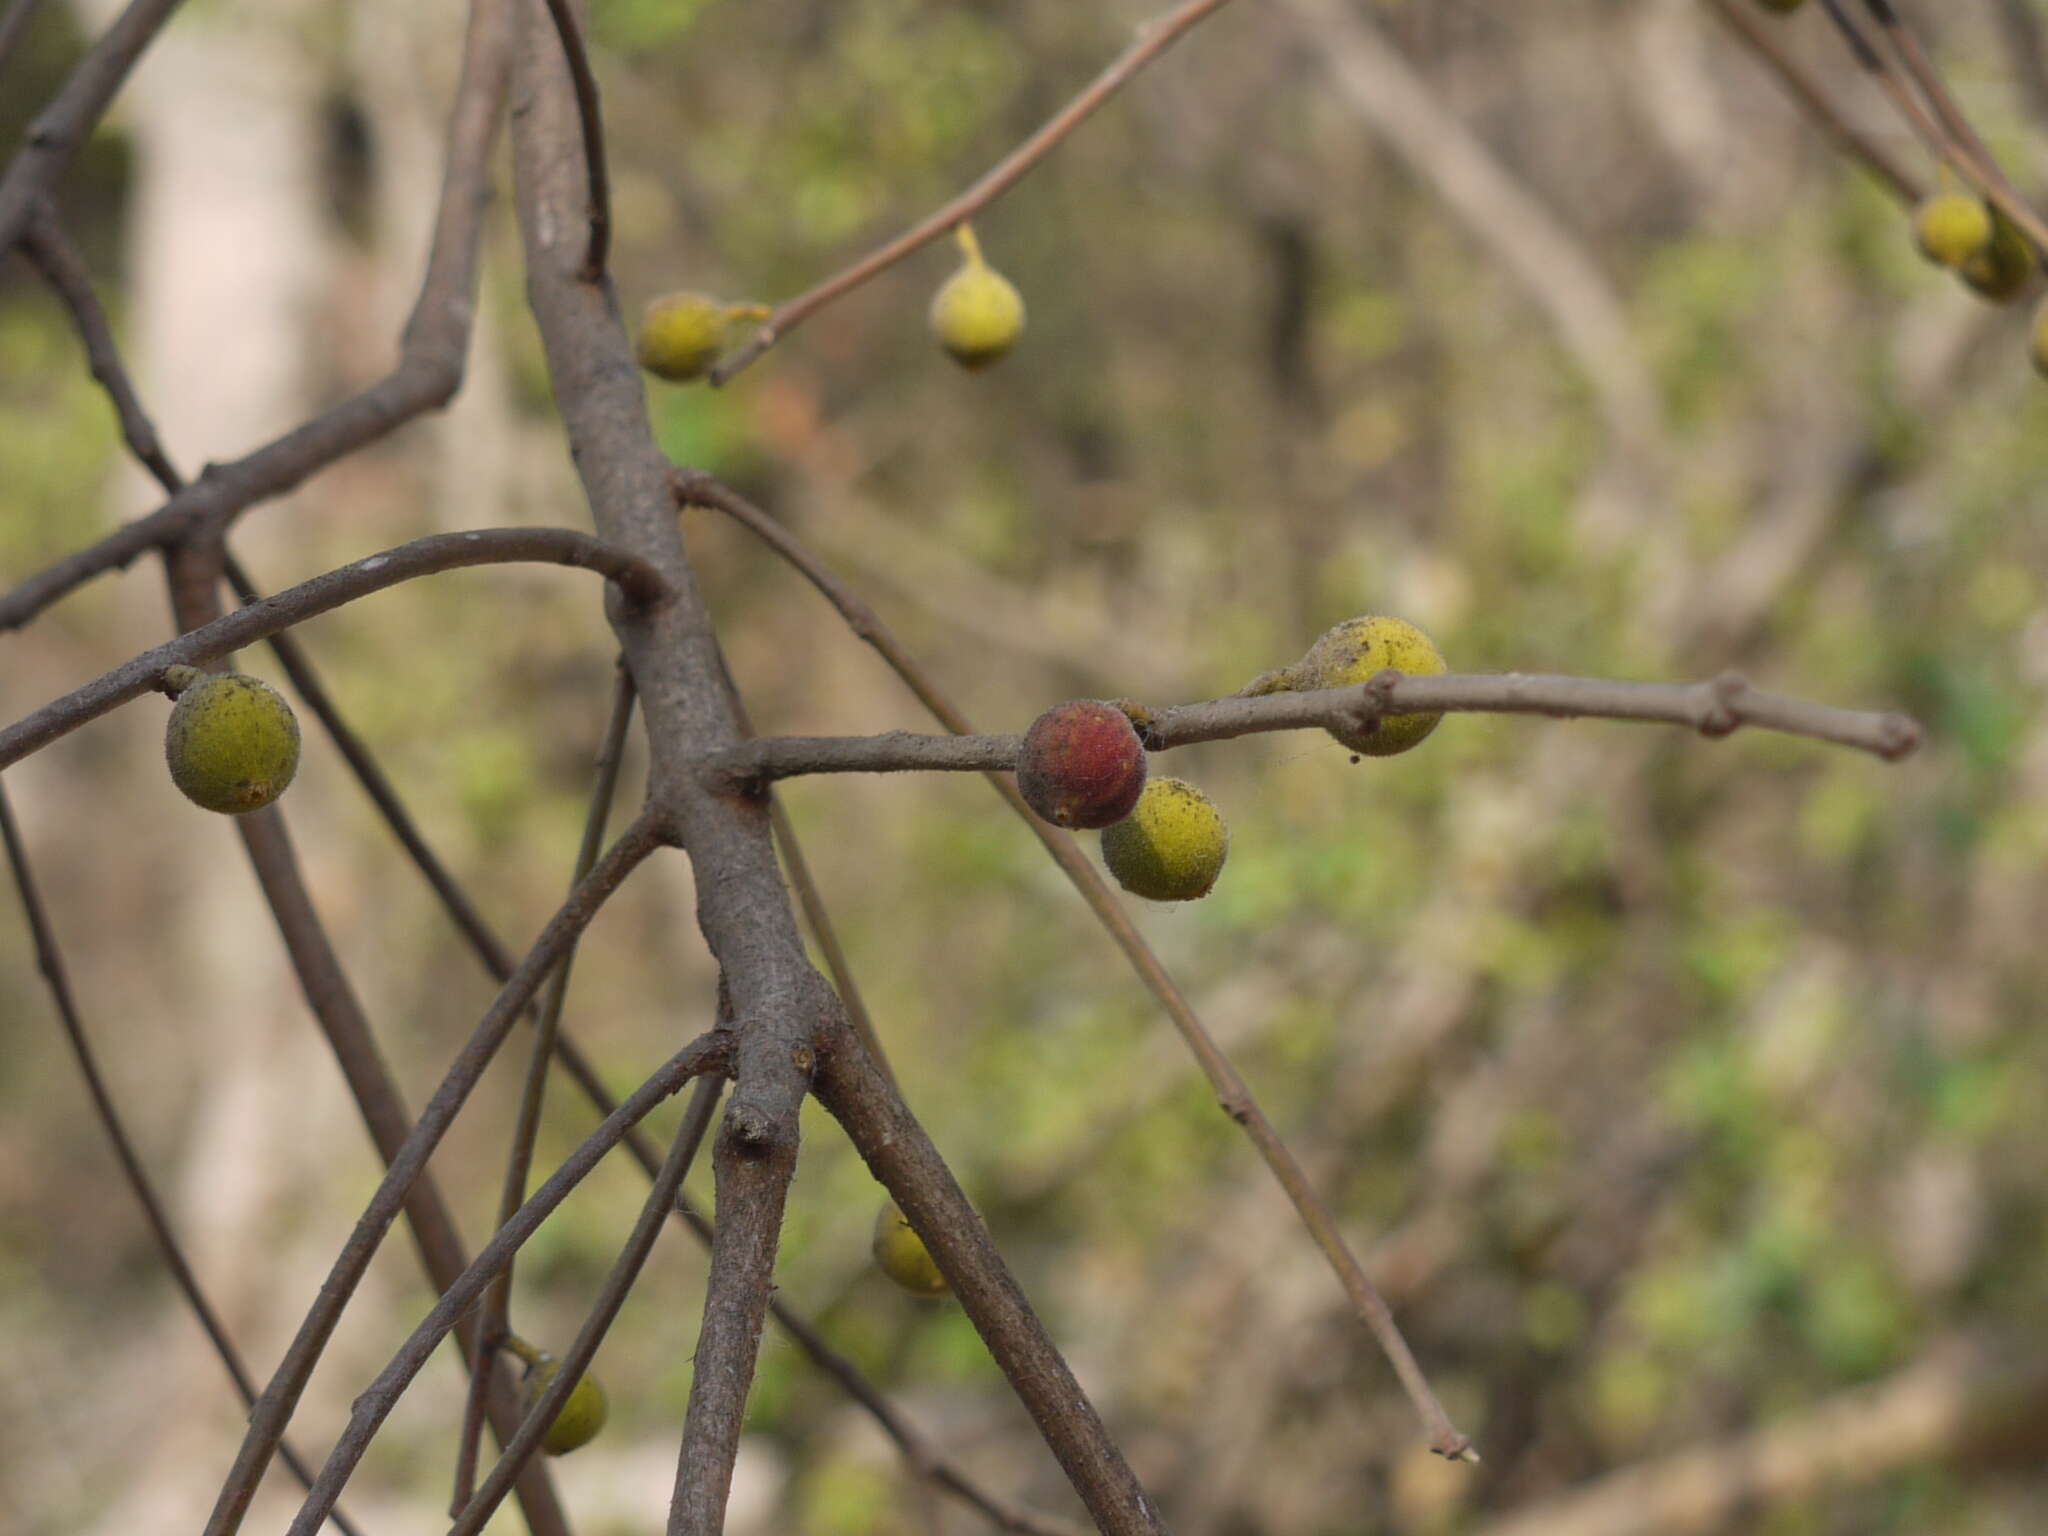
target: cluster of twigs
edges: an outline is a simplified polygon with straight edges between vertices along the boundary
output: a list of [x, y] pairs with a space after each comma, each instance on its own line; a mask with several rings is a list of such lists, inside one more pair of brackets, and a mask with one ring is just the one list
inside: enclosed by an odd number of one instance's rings
[[[1017, 738], [980, 735], [872, 611], [784, 527], [729, 486], [661, 459], [605, 272], [610, 222], [597, 87], [568, 0], [546, 0], [545, 19], [510, 0], [473, 0], [431, 253], [395, 368], [376, 386], [189, 483], [156, 439], [82, 262], [50, 200], [71, 159], [174, 10], [176, 0], [135, 0], [75, 69], [0, 178], [0, 252], [18, 245], [69, 311], [131, 451], [165, 490], [163, 505], [0, 595], [0, 628], [19, 628], [83, 583], [150, 553], [162, 558], [181, 633], [0, 730], [0, 769], [157, 685], [166, 665], [219, 662], [240, 646], [265, 641], [501, 990], [419, 1114], [404, 1107], [299, 872], [281, 814], [267, 809], [237, 823], [293, 964], [388, 1168], [274, 1373], [259, 1390], [207, 1302], [101, 1078], [11, 811], [0, 798], [0, 826], [44, 974], [102, 1124], [181, 1288], [253, 1411], [206, 1532], [237, 1531], [270, 1458], [280, 1454], [309, 1490], [292, 1531], [347, 1525], [336, 1501], [385, 1417], [439, 1343], [454, 1332], [473, 1383], [452, 1498], [453, 1532], [477, 1531], [510, 1492], [539, 1536], [569, 1529], [534, 1447], [604, 1339], [667, 1217], [675, 1216], [711, 1246], [710, 1278], [669, 1521], [671, 1534], [719, 1531], [762, 1324], [770, 1315], [874, 1416], [916, 1469], [1007, 1531], [1052, 1533], [1068, 1527], [1011, 1506], [943, 1459], [910, 1421], [771, 1291], [803, 1100], [822, 1102], [917, 1228], [1100, 1530], [1153, 1533], [1164, 1525], [893, 1081], [772, 785], [792, 773], [980, 770], [1044, 844], [1165, 1008], [1232, 1118], [1244, 1128], [1390, 1359], [1439, 1454], [1474, 1460], [1329, 1209], [1189, 1003], [1074, 840], [1030, 815], [1009, 779]], [[492, 933], [323, 686], [293, 627], [388, 585], [495, 560], [579, 564], [606, 576], [622, 664], [580, 857], [563, 906], [520, 957]], [[441, 535], [370, 556], [263, 599], [226, 544], [242, 515], [455, 395], [467, 353], [488, 169], [509, 87], [531, 105], [511, 125], [529, 291], [596, 534], [530, 528]], [[682, 507], [714, 508], [752, 530], [818, 587], [951, 735], [753, 740], [676, 526]], [[1355, 690], [1209, 702], [1156, 713], [1154, 750], [1260, 731], [1359, 724], [1395, 709], [1474, 710], [1663, 721], [1717, 736], [1750, 724], [1900, 757], [1918, 741], [1912, 721], [1787, 700], [1728, 676], [1689, 686], [1530, 676], [1410, 678], [1388, 673]], [[637, 868], [666, 847], [688, 850], [705, 939], [721, 970], [721, 1014], [621, 1100], [607, 1092], [561, 1018], [568, 971], [580, 932]], [[648, 1201], [546, 1394], [523, 1413], [502, 1367], [518, 1248], [579, 1181], [620, 1143], [650, 1176]], [[317, 1469], [284, 1445], [294, 1407], [374, 1252], [404, 1214], [440, 1299], [356, 1402], [346, 1431]], [[969, 189], [892, 241], [779, 308], [715, 375], [729, 379], [804, 319], [999, 197], [1130, 79], [1226, 0], [1190, 0], [1160, 15], [1072, 102]], [[536, 1023], [493, 1236], [473, 1257], [465, 1250], [428, 1167], [435, 1147], [522, 1016]], [[1885, 53], [1831, 0], [1826, 8], [1937, 152], [2038, 242], [2048, 233], [2018, 199], [1888, 5], [1868, 0]], [[560, 1064], [603, 1121], [536, 1189], [529, 1173], [550, 1063]], [[621, 745], [637, 711], [651, 749], [647, 801], [607, 847]], [[715, 1227], [689, 1206], [681, 1183], [708, 1134], [719, 1195]], [[682, 1129], [662, 1155], [637, 1130], [649, 1110], [694, 1083]], [[1833, 115], [1835, 134], [1903, 194], [1915, 183]], [[808, 961], [782, 868], [834, 973], [829, 986]], [[478, 1440], [487, 1421], [504, 1449], [479, 1478]], [[28, 8], [19, 0], [0, 23], [0, 64]], [[1778, 54], [1809, 106], [1826, 99]], [[1742, 0], [1709, 0], [1733, 20]], [[241, 606], [221, 612], [224, 581]]]

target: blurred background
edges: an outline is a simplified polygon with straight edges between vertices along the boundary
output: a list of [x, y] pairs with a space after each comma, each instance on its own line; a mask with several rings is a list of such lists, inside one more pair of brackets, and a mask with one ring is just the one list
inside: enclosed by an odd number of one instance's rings
[[[1340, 1213], [1483, 1466], [1440, 1464], [1316, 1251], [1146, 995], [1030, 837], [974, 776], [816, 780], [786, 793], [904, 1086], [1151, 1490], [1181, 1535], [2033, 1532], [2048, 1528], [2048, 1034], [2040, 1026], [2048, 837], [2048, 391], [2025, 362], [2025, 310], [1985, 306], [1914, 254], [1901, 208], [1827, 146], [1699, 0], [1295, 0], [1219, 11], [978, 222], [985, 249], [1030, 304], [1025, 342], [987, 374], [963, 375], [931, 343], [924, 308], [955, 257], [936, 246], [821, 314], [725, 391], [651, 386], [663, 446], [755, 494], [864, 593], [984, 728], [1008, 731], [1075, 695], [1181, 702], [1228, 693], [1351, 614], [1393, 612], [1430, 630], [1456, 667], [1696, 680], [1731, 665], [1776, 690], [1919, 715], [1929, 743], [1904, 765], [1762, 734], [1711, 742], [1648, 726], [1455, 717], [1413, 754], [1358, 763], [1321, 735], [1264, 736], [1171, 754], [1229, 816], [1233, 853], [1211, 899], [1138, 918]], [[462, 22], [457, 5], [220, 0], [184, 8], [63, 192], [179, 468], [235, 457], [383, 374], [419, 278]], [[7, 773], [92, 1032], [201, 1275], [264, 1377], [380, 1172], [227, 825], [186, 805], [161, 770], [162, 699], [146, 697]], [[613, 161], [621, 306], [682, 286], [768, 303], [791, 296], [962, 188], [1091, 77], [1152, 7], [863, 0], [600, 0], [592, 23]], [[0, 903], [0, 1506], [22, 1536], [196, 1529], [240, 1438], [242, 1410], [173, 1288], [88, 1112], [11, 897]], [[529, 943], [564, 890], [609, 694], [613, 650], [589, 576], [542, 567], [459, 572], [381, 595], [300, 631], [348, 713], [508, 942]], [[431, 530], [584, 522], [530, 318], [501, 173], [468, 383], [458, 402], [245, 518], [236, 548], [271, 588]], [[1055, 1517], [1079, 1511], [957, 1306], [901, 1295], [868, 1262], [878, 1190], [827, 1117], [809, 1115], [779, 1289], [987, 1485]], [[311, 886], [411, 1102], [420, 1104], [493, 990], [311, 722], [288, 814]], [[150, 504], [58, 308], [20, 261], [0, 268], [0, 580], [10, 584]], [[743, 1444], [730, 1530], [832, 1536], [988, 1529], [971, 1510], [926, 1498], [862, 1412], [771, 1330]], [[915, 703], [805, 583], [715, 513], [693, 512], [688, 535], [759, 729], [810, 734], [931, 728]], [[600, 1356], [612, 1427], [555, 1469], [584, 1536], [658, 1530], [688, 1389], [704, 1258], [680, 1231], [665, 1238]], [[622, 1091], [710, 1022], [713, 994], [683, 857], [665, 856], [604, 911], [576, 962], [569, 1025]], [[2048, 177], [2040, 0], [1911, 6], [1965, 108], [2024, 188]], [[6, 637], [0, 699], [11, 719], [167, 636], [162, 577], [147, 560]], [[557, 1349], [571, 1337], [644, 1196], [639, 1173], [613, 1160], [539, 1234], [521, 1268], [514, 1323]], [[343, 1501], [372, 1531], [438, 1530], [463, 1390], [450, 1354], [421, 1376]], [[316, 1460], [431, 1293], [395, 1234], [314, 1381], [294, 1433]], [[485, 1083], [434, 1164], [473, 1246], [487, 1234], [521, 1063], [515, 1049]], [[11, 145], [114, 4], [43, 5], [0, 84], [0, 141]], [[1771, 26], [1918, 176], [1933, 174], [1812, 5]], [[595, 1121], [558, 1086], [541, 1142], [550, 1167]], [[249, 1529], [280, 1529], [298, 1494], [274, 1471]]]

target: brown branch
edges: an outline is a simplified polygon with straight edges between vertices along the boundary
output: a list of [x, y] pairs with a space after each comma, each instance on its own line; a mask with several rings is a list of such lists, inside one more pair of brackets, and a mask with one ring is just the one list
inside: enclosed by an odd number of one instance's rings
[[85, 55], [48, 106], [30, 124], [25, 141], [0, 177], [0, 255], [13, 247], [44, 198], [49, 195], [135, 65], [182, 0], [134, 0]]
[[[1530, 674], [1412, 676], [1390, 671], [1359, 687], [1219, 700], [1154, 711], [1146, 728], [1147, 746], [1153, 751], [1265, 732], [1309, 728], [1366, 729], [1387, 715], [1414, 712], [1512, 713], [1565, 718], [1599, 718], [1685, 725], [1708, 737], [1722, 737], [1745, 725], [1851, 746], [1893, 761], [1912, 753], [1921, 739], [1918, 723], [1901, 714], [1851, 711], [1757, 690], [1733, 672], [1697, 684], [1663, 684]], [[752, 739], [706, 760], [703, 771], [715, 782], [749, 785], [807, 774], [1013, 770], [1022, 744], [1019, 736], [934, 736], [895, 731], [864, 737], [777, 737]]]
[[[1478, 1459], [1469, 1439], [1455, 1429], [1429, 1386], [1388, 1309], [1336, 1227], [1335, 1220], [1237, 1072], [1074, 839], [1031, 813], [1008, 775], [992, 772], [987, 779], [1062, 869], [1163, 1008], [1216, 1091], [1224, 1111], [1242, 1126], [1285, 1191], [1354, 1305], [1388, 1357], [1439, 1455]], [[872, 645], [944, 726], [959, 734], [972, 734], [974, 728], [868, 606], [779, 523], [710, 475], [676, 470], [671, 483], [679, 500], [723, 510], [767, 542], [831, 602], [857, 636]]]
[[498, 1231], [443, 1294], [373, 1382], [354, 1400], [349, 1422], [290, 1529], [297, 1536], [317, 1530], [325, 1509], [331, 1506], [380, 1427], [425, 1362], [517, 1250], [633, 1126], [695, 1076], [725, 1069], [731, 1039], [722, 1029], [700, 1037], [671, 1058], [589, 1136]]
[[[125, 1182], [137, 1199], [170, 1276], [219, 1357], [245, 1407], [254, 1404], [256, 1386], [220, 1318], [206, 1296], [113, 1101], [83, 1025], [56, 935], [40, 896], [4, 785], [0, 785], [0, 834], [22, 903], [38, 964], [101, 1127]], [[313, 1471], [288, 1442], [280, 1441], [279, 1455], [298, 1482], [311, 1489]], [[344, 1536], [361, 1536], [360, 1530], [337, 1508], [329, 1516]]]
[[1806, 67], [1781, 43], [1782, 31], [1759, 18], [1750, 0], [1707, 0], [1708, 5], [1778, 80], [1819, 131], [1843, 154], [1861, 164], [1906, 204], [1918, 203], [1926, 188], [1877, 141], [1853, 124]]
[[2023, 96], [2038, 125], [2048, 126], [2048, 44], [2041, 21], [2030, 0], [1999, 0], [1997, 11], [2007, 43], [2007, 51], [2020, 78]]
[[[919, 1122], [847, 1030], [841, 1029], [821, 1049], [815, 1092], [922, 1237], [960, 1303], [1068, 1475], [1101, 1532], [1163, 1532], [1164, 1525], [1010, 1273], [986, 1227]], [[672, 1521], [670, 1536], [681, 1536]]]
[[170, 495], [176, 495], [186, 483], [165, 454], [152, 422], [141, 405], [84, 262], [48, 203], [36, 208], [22, 239], [22, 252], [69, 309], [86, 350], [92, 377], [103, 387], [115, 409], [122, 436], [129, 449]]
[[499, 1462], [469, 1505], [460, 1511], [447, 1536], [476, 1536], [502, 1501], [517, 1474], [541, 1442], [582, 1377], [641, 1272], [658, 1235], [672, 1211], [715, 1110], [722, 1083], [718, 1077], [702, 1076], [697, 1082], [666, 1162], [653, 1180], [641, 1214], [581, 1329]]
[[249, 1429], [205, 1531], [208, 1536], [228, 1536], [238, 1528], [266, 1464], [341, 1313], [426, 1162], [512, 1026], [568, 946], [627, 877], [661, 842], [659, 819], [645, 814], [619, 839], [551, 921], [495, 999], [412, 1128], [337, 1259], [279, 1367], [253, 1410]]
[[598, 89], [581, 31], [568, 0], [546, 0], [547, 10], [559, 38], [571, 78], [580, 125], [588, 198], [588, 242], [581, 272], [582, 280], [597, 284], [605, 278], [610, 232], [609, 187]]
[[[400, 361], [383, 380], [234, 463], [211, 467], [153, 512], [49, 566], [0, 598], [0, 630], [18, 629], [67, 592], [152, 550], [168, 548], [204, 526], [218, 533], [253, 504], [287, 493], [321, 469], [452, 398], [460, 386], [473, 317], [478, 247], [488, 192], [488, 162], [503, 104], [512, 16], [510, 0], [476, 0], [472, 5], [460, 79], [450, 119], [447, 162], [427, 265], [415, 306], [402, 332]], [[42, 200], [40, 182], [27, 212]]]
[[[554, 1054], [576, 952], [573, 944], [551, 976], [536, 1016], [534, 1036], [506, 1162], [498, 1218], [502, 1227], [523, 1204], [545, 1096], [549, 1065]], [[459, 1516], [473, 1495], [476, 1458], [486, 1386], [491, 1378], [491, 1360], [509, 1332], [509, 1310], [515, 1263], [510, 1261], [487, 1293], [472, 1352], [472, 1382], [459, 1443], [450, 1515]], [[580, 845], [569, 884], [572, 888], [588, 875], [602, 849], [604, 832], [610, 818], [634, 699], [631, 677], [620, 665]]]
[[796, 298], [779, 306], [747, 341], [711, 370], [709, 377], [714, 386], [728, 382], [812, 314], [968, 220], [1006, 192], [1108, 100], [1185, 33], [1228, 0], [1186, 0], [1141, 26], [1131, 44], [1073, 99], [965, 191], [920, 222]]
[[554, 563], [593, 570], [620, 584], [636, 601], [660, 594], [662, 581], [647, 564], [586, 534], [567, 529], [506, 528], [429, 536], [333, 570], [186, 633], [135, 658], [0, 731], [0, 769], [155, 687], [167, 665], [204, 663], [401, 582], [453, 569], [500, 563]]

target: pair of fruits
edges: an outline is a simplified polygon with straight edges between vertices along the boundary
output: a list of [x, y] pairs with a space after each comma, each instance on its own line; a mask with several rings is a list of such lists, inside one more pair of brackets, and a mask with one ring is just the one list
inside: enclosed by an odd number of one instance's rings
[[1195, 900], [1209, 893], [1228, 853], [1228, 830], [1218, 809], [1199, 789], [1174, 777], [1148, 781], [1147, 753], [1125, 705], [1084, 699], [1056, 706], [1036, 719], [1024, 737], [1016, 773], [1020, 794], [1039, 816], [1068, 829], [1103, 829], [1102, 850], [1106, 865], [1127, 891], [1157, 901]]
[[[1136, 706], [1098, 701], [1074, 701], [1054, 707], [1035, 720], [1022, 741], [1017, 768], [1018, 791], [1037, 814], [1063, 828], [1101, 828], [1104, 861], [1126, 891], [1157, 901], [1200, 899], [1212, 888], [1227, 856], [1230, 836], [1221, 814], [1203, 792], [1180, 779], [1147, 780], [1147, 756], [1131, 715]], [[1411, 623], [1383, 616], [1366, 616], [1341, 622], [1321, 636], [1299, 662], [1263, 676], [1243, 691], [1250, 696], [1359, 686], [1387, 669], [1422, 676], [1443, 674], [1447, 665], [1432, 641]], [[1419, 745], [1438, 725], [1438, 714], [1397, 714], [1357, 727], [1332, 728], [1331, 735], [1357, 753], [1391, 756]]]
[[[971, 226], [963, 223], [954, 232], [964, 260], [933, 296], [929, 314], [930, 327], [943, 349], [964, 367], [977, 371], [992, 364], [1011, 351], [1025, 328], [1025, 305], [1015, 285], [987, 264]], [[757, 304], [728, 304], [702, 293], [683, 291], [654, 298], [643, 311], [636, 341], [636, 354], [641, 367], [664, 380], [683, 384], [704, 376], [717, 361], [736, 322], [766, 320], [771, 311]]]
[[1994, 302], [2007, 302], [2026, 290], [2037, 268], [2034, 252], [2024, 235], [2003, 213], [1973, 195], [1948, 189], [1925, 198], [1913, 212], [1913, 234], [1919, 250], [1930, 260], [1953, 271], [1979, 295]]

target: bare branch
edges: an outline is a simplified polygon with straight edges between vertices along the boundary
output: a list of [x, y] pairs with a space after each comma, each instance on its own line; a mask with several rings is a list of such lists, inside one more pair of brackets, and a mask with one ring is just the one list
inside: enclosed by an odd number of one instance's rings
[[979, 213], [1008, 190], [1126, 84], [1185, 33], [1228, 0], [1187, 0], [1140, 27], [1132, 43], [1076, 97], [963, 193], [920, 222], [801, 295], [777, 307], [749, 339], [710, 371], [709, 379], [715, 386], [727, 383], [811, 315]]
[[[0, 630], [20, 628], [50, 604], [89, 580], [126, 565], [145, 552], [169, 547], [203, 525], [219, 532], [250, 506], [290, 491], [316, 472], [452, 398], [461, 382], [474, 311], [475, 279], [483, 212], [488, 198], [488, 162], [503, 104], [512, 25], [511, 0], [474, 0], [448, 136], [448, 155], [425, 276], [402, 335], [400, 362], [383, 380], [234, 463], [210, 467], [157, 510], [53, 564], [0, 598]], [[41, 197], [40, 184], [23, 220]]]
[[[543, 1105], [550, 1061], [553, 1057], [576, 952], [573, 944], [550, 978], [536, 1017], [534, 1035], [521, 1097], [508, 1149], [498, 1217], [500, 1227], [510, 1220], [526, 1198], [528, 1176]], [[515, 1265], [510, 1261], [488, 1292], [472, 1350], [472, 1381], [458, 1451], [450, 1515], [460, 1516], [474, 1493], [475, 1460], [492, 1360], [509, 1330], [509, 1308]], [[587, 876], [601, 851], [614, 800], [626, 734], [633, 712], [634, 694], [630, 676], [620, 664], [579, 850], [572, 871], [571, 888]]]
[[164, 452], [153, 425], [138, 398], [82, 258], [48, 203], [37, 206], [22, 240], [23, 253], [70, 310], [86, 351], [92, 376], [108, 394], [116, 412], [122, 436], [129, 449], [170, 495], [175, 495], [186, 483]]
[[132, 0], [129, 6], [79, 63], [49, 106], [32, 121], [24, 143], [0, 178], [0, 253], [4, 253], [18, 241], [39, 204], [53, 189], [135, 65], [182, 0]]
[[0, 15], [0, 71], [4, 71], [14, 50], [25, 35], [39, 0], [12, 0], [5, 13]]
[[284, 1358], [252, 1412], [249, 1430], [206, 1528], [207, 1536], [228, 1536], [238, 1528], [266, 1464], [341, 1313], [422, 1169], [517, 1018], [569, 945], [628, 876], [662, 842], [658, 819], [644, 814], [616, 843], [558, 912], [495, 999], [407, 1137], [330, 1272]]
[[[21, 899], [39, 966], [101, 1127], [123, 1177], [139, 1203], [170, 1276], [222, 1362], [245, 1406], [254, 1405], [256, 1386], [217, 1312], [208, 1300], [158, 1197], [109, 1091], [79, 1014], [55, 932], [43, 905], [4, 785], [0, 785], [0, 833]], [[288, 1442], [280, 1441], [279, 1455], [297, 1480], [310, 1489], [313, 1471]], [[360, 1530], [337, 1508], [329, 1516], [344, 1536], [361, 1536]]]
[[566, 529], [509, 528], [433, 535], [341, 567], [179, 636], [47, 705], [0, 731], [0, 768], [4, 768], [97, 717], [155, 687], [167, 665], [205, 663], [393, 585], [444, 571], [489, 564], [548, 563], [591, 569], [615, 581], [637, 601], [660, 595], [661, 579], [645, 563], [585, 534]]
[[[913, 1113], [844, 1028], [821, 1049], [815, 1092], [878, 1178], [886, 1186], [932, 1254], [956, 1296], [1060, 1462], [1100, 1530], [1111, 1534], [1164, 1532], [1164, 1525], [1009, 1271], [987, 1229]], [[672, 1521], [670, 1536], [682, 1536]]]
[[[1603, 718], [1685, 725], [1708, 737], [1722, 737], [1745, 725], [1856, 747], [1893, 761], [1912, 753], [1921, 739], [1919, 724], [1904, 715], [1845, 710], [1757, 690], [1733, 672], [1697, 684], [1663, 684], [1532, 674], [1411, 676], [1389, 671], [1359, 687], [1218, 700], [1155, 711], [1145, 727], [1147, 746], [1154, 751], [1264, 732], [1308, 728], [1368, 729], [1387, 715], [1432, 712], [1513, 713], [1565, 718]], [[706, 760], [703, 771], [716, 782], [757, 783], [808, 774], [1014, 770], [1021, 744], [1020, 736], [932, 736], [897, 731], [862, 737], [781, 737], [752, 739]]]
[[496, 1234], [439, 1299], [380, 1374], [354, 1402], [349, 1422], [290, 1529], [294, 1536], [314, 1532], [391, 1410], [428, 1358], [524, 1242], [623, 1137], [627, 1131], [694, 1077], [724, 1069], [731, 1038], [721, 1030], [703, 1035], [675, 1055], [594, 1131]]

